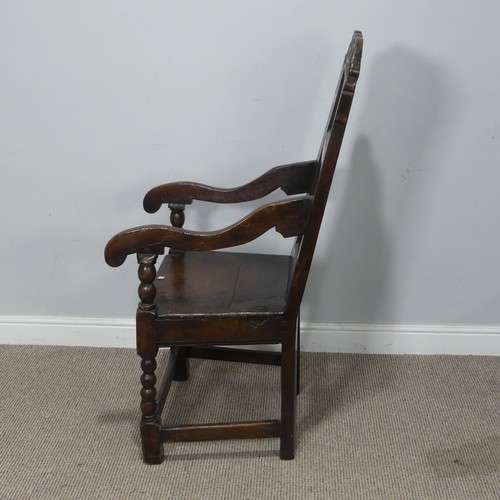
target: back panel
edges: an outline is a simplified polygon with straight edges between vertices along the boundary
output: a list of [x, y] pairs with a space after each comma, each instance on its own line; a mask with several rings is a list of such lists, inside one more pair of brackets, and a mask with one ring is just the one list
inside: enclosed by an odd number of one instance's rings
[[288, 312], [298, 311], [305, 287], [321, 224], [346, 127], [360, 69], [363, 41], [361, 32], [355, 31], [346, 55], [339, 79], [334, 99], [320, 146], [317, 161], [317, 170], [308, 194], [314, 198], [306, 229], [303, 235], [297, 238], [292, 253], [295, 267], [289, 293]]

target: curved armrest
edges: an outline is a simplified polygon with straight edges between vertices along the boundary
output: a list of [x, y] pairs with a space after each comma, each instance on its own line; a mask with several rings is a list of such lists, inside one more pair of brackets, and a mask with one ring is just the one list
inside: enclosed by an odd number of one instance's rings
[[241, 245], [255, 239], [273, 227], [285, 237], [296, 236], [303, 233], [312, 199], [308, 196], [285, 201], [272, 203], [263, 206], [234, 224], [220, 230], [207, 232], [198, 232], [169, 226], [159, 225], [140, 226], [126, 230], [114, 236], [107, 244], [105, 250], [105, 260], [111, 267], [118, 267], [123, 263], [128, 255], [136, 253], [155, 254], [163, 254], [165, 248], [184, 251], [190, 250], [203, 251], [225, 248]]
[[317, 161], [308, 161], [275, 167], [256, 179], [244, 185], [234, 188], [217, 188], [202, 184], [189, 182], [177, 182], [160, 185], [150, 190], [146, 195], [143, 202], [144, 208], [147, 212], [152, 213], [158, 211], [162, 204], [168, 203], [173, 204], [190, 204], [194, 200], [218, 203], [235, 203], [255, 200], [263, 197], [280, 187], [288, 195], [298, 194], [307, 192], [317, 167]]

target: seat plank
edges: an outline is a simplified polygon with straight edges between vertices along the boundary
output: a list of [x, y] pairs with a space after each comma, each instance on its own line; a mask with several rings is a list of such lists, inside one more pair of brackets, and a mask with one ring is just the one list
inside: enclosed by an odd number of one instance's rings
[[281, 313], [284, 309], [288, 287], [291, 260], [289, 256], [256, 254], [213, 251], [215, 252], [186, 252], [182, 254], [167, 255], [159, 267], [155, 284], [157, 292], [155, 301], [158, 306], [158, 317], [165, 317], [220, 315], [254, 313]]

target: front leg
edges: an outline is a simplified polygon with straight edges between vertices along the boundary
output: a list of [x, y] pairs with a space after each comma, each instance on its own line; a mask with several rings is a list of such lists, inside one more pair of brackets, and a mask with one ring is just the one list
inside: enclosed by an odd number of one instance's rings
[[143, 456], [144, 462], [151, 464], [160, 464], [163, 460], [163, 444], [160, 438], [160, 431], [161, 421], [160, 417], [157, 413], [156, 390], [156, 378], [155, 371], [157, 363], [155, 357], [151, 358], [146, 358], [142, 357], [141, 366], [143, 372], [141, 376], [141, 382], [142, 386], [141, 393], [141, 410], [142, 414], [140, 426]]
[[141, 359], [142, 374], [141, 379], [141, 422], [140, 426], [143, 455], [144, 462], [151, 464], [160, 464], [163, 459], [163, 444], [160, 438], [161, 419], [157, 412], [156, 387], [156, 376], [155, 371], [157, 366], [156, 357], [158, 350], [155, 337], [156, 306], [153, 301], [157, 292], [153, 283], [156, 276], [155, 264], [157, 255], [138, 254], [138, 260], [139, 266], [138, 275], [141, 282], [139, 289], [139, 296], [141, 300], [138, 307], [136, 322], [137, 338], [137, 351]]

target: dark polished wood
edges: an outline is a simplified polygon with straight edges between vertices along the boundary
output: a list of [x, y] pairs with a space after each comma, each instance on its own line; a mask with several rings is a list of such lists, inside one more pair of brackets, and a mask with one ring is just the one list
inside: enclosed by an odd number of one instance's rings
[[187, 425], [172, 427], [165, 427], [160, 430], [160, 436], [164, 442], [195, 441], [223, 440], [228, 439], [245, 439], [280, 437], [280, 420], [261, 420], [263, 421], [243, 422], [206, 424], [198, 425]]
[[242, 186], [235, 188], [224, 189], [191, 182], [174, 182], [155, 187], [146, 194], [143, 204], [146, 211], [152, 213], [158, 211], [162, 204], [190, 204], [194, 200], [218, 203], [236, 203], [257, 200], [278, 189], [282, 190], [288, 195], [304, 193], [309, 191], [316, 168], [316, 161], [308, 161], [276, 167], [254, 180]]
[[221, 252], [186, 252], [183, 256], [167, 255], [158, 270], [158, 278], [155, 282], [156, 288], [156, 301], [159, 317], [172, 318], [191, 316], [197, 314], [221, 316], [237, 312], [268, 314], [284, 314], [288, 287], [288, 278], [292, 262], [290, 256]]
[[237, 349], [225, 347], [197, 347], [193, 346], [188, 348], [188, 354], [189, 358], [208, 359], [259, 364], [272, 365], [281, 366], [281, 352], [261, 351], [239, 348]]
[[186, 381], [188, 376], [176, 378], [176, 372], [178, 357], [181, 351], [184, 355], [184, 351], [180, 348], [171, 348], [170, 351], [168, 361], [163, 375], [161, 380], [161, 384], [157, 392], [157, 413], [161, 415], [173, 380]]
[[[297, 395], [300, 389], [300, 307], [343, 138], [359, 73], [363, 40], [360, 32], [355, 32], [344, 61], [332, 107], [316, 159], [277, 167], [248, 183], [236, 188], [218, 188], [191, 182], [177, 182], [160, 185], [149, 191], [144, 198], [144, 209], [153, 214], [165, 203], [170, 209], [170, 225], [148, 225], [128, 229], [111, 238], [105, 249], [105, 260], [112, 267], [120, 266], [129, 254], [137, 254], [140, 301], [136, 313], [137, 352], [141, 359], [141, 436], [144, 462], [159, 463], [163, 460], [163, 442], [280, 437], [280, 459], [293, 459], [295, 451]], [[194, 358], [275, 365], [281, 370], [281, 415], [277, 420], [172, 426], [162, 426], [161, 416], [172, 382], [188, 380], [189, 374], [189, 358]], [[203, 232], [184, 229], [186, 206], [196, 200], [214, 203], [236, 203], [259, 199], [280, 188], [288, 196], [283, 200], [263, 205], [236, 223], [216, 231]], [[291, 255], [258, 254], [216, 251], [248, 243], [273, 228], [285, 238], [295, 237]], [[160, 348], [171, 348], [167, 365], [157, 384], [156, 356]], [[261, 351], [237, 347], [251, 344], [278, 344], [281, 352]], [[165, 255], [157, 270], [156, 263], [159, 255]]]
[[166, 247], [175, 250], [206, 251], [239, 246], [254, 240], [272, 228], [285, 237], [297, 236], [303, 233], [310, 211], [312, 203], [312, 197], [306, 196], [290, 200], [271, 203], [264, 205], [234, 224], [219, 230], [207, 232], [201, 232], [163, 225], [140, 226], [123, 231], [112, 238], [107, 244], [105, 253], [106, 261], [111, 267], [119, 267], [125, 260], [127, 255], [139, 253], [152, 254], [163, 254]]

